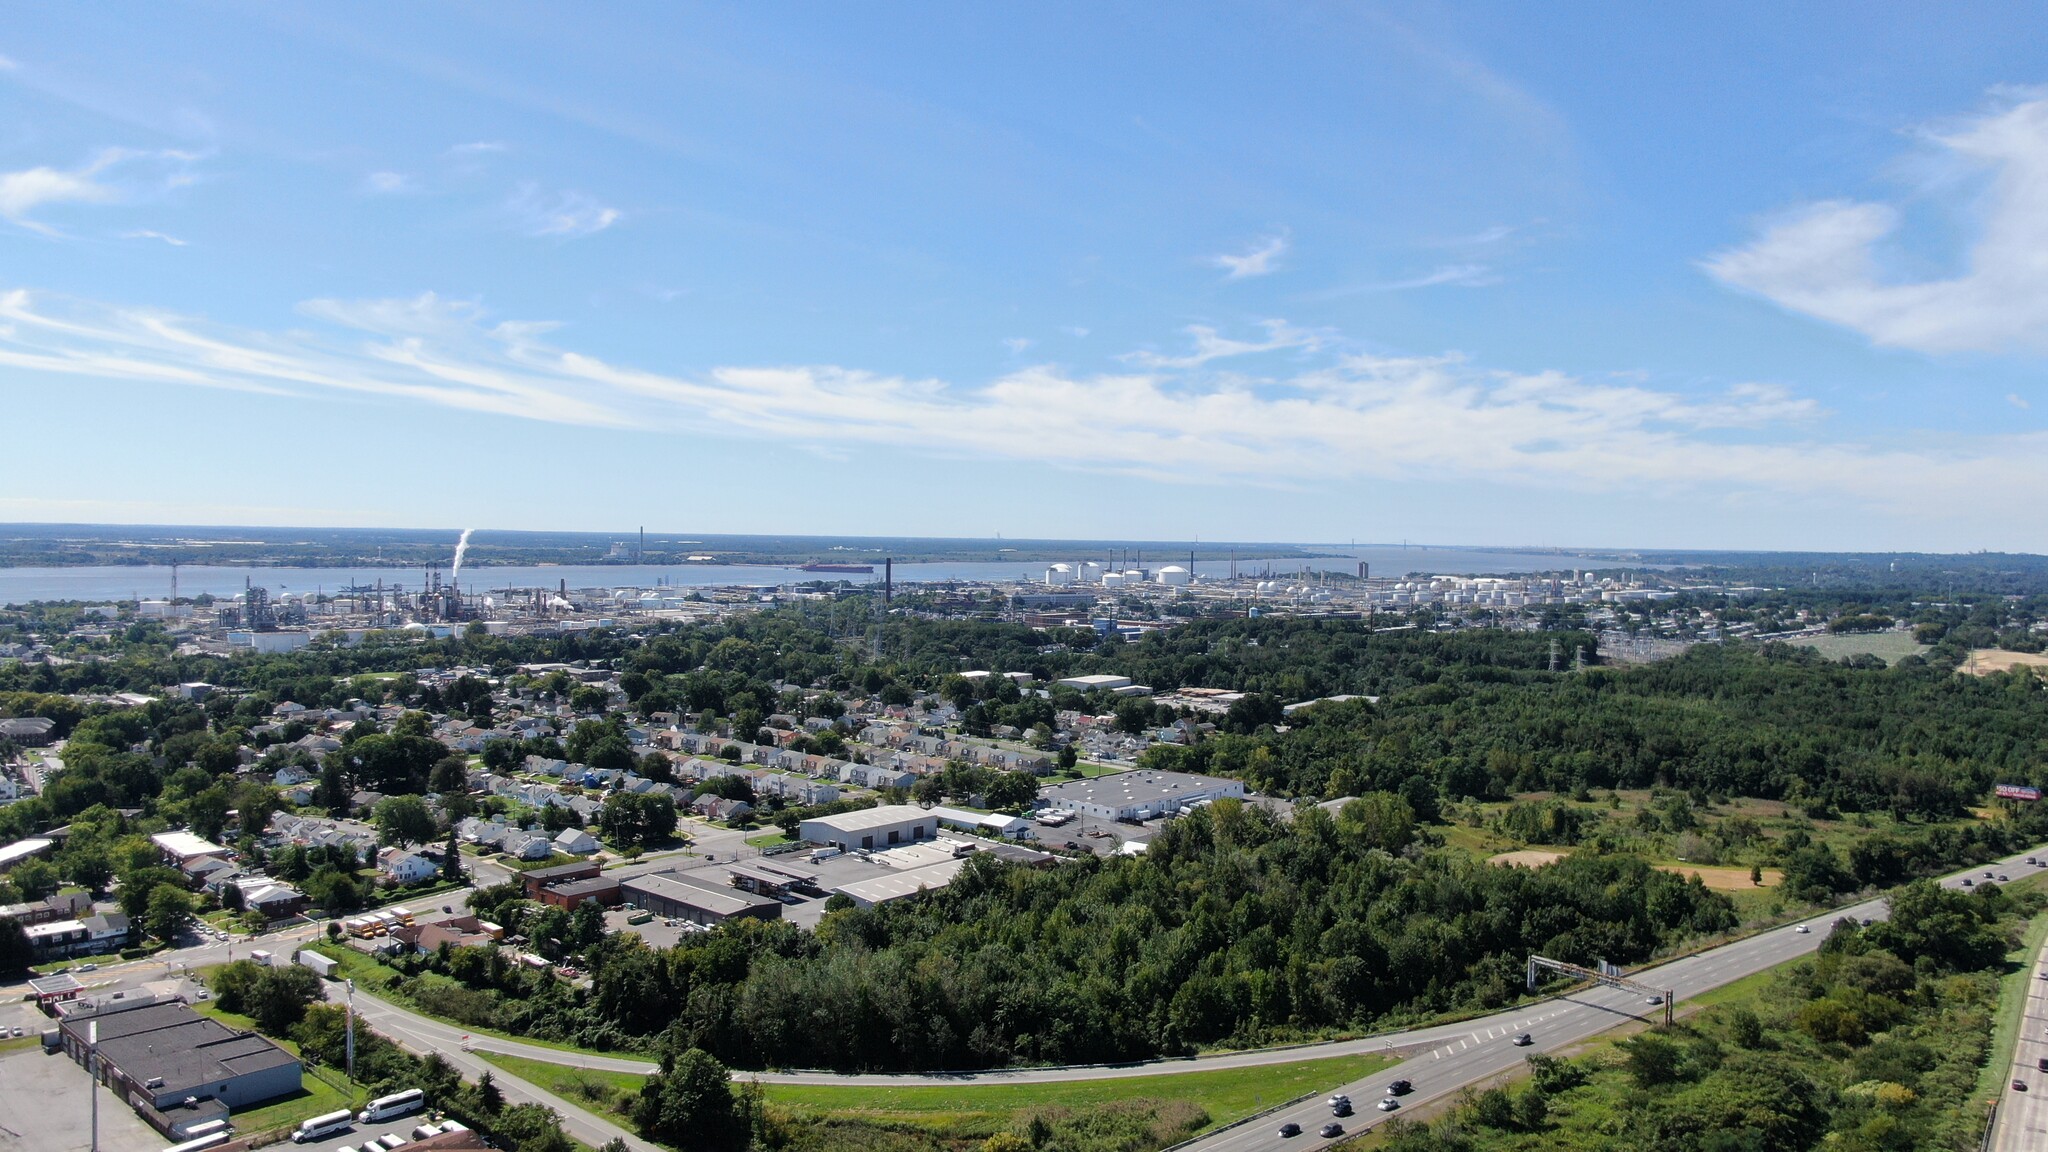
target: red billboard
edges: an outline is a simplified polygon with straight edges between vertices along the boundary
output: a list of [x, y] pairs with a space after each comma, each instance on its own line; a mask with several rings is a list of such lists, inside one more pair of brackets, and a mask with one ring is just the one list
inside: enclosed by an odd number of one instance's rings
[[2006, 784], [1998, 784], [1995, 789], [1995, 794], [1999, 799], [2034, 801], [2041, 799], [2042, 794], [2041, 789], [2035, 787]]

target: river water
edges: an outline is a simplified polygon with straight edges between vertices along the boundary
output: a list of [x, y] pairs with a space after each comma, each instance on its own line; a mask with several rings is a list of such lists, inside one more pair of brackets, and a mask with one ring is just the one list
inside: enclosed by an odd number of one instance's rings
[[[879, 563], [874, 573], [808, 573], [789, 566], [684, 564], [676, 565], [566, 565], [469, 567], [460, 576], [465, 590], [571, 588], [769, 586], [817, 580], [875, 583], [883, 579]], [[1353, 573], [1362, 559], [1376, 578], [1416, 573], [1473, 575], [1633, 566], [1558, 553], [1517, 553], [1453, 548], [1389, 547], [1317, 548], [1338, 555], [1304, 559], [1239, 558], [1234, 569], [1245, 577], [1270, 569], [1278, 576], [1323, 569]], [[42, 600], [101, 601], [168, 598], [172, 590], [171, 568], [151, 566], [0, 568], [0, 605]], [[232, 596], [251, 582], [275, 592], [333, 592], [349, 585], [421, 588], [425, 578], [422, 568], [298, 568], [184, 565], [177, 570], [177, 595]], [[1041, 580], [1050, 561], [897, 564], [893, 572], [898, 583]], [[1199, 577], [1224, 578], [1233, 570], [1229, 560], [1201, 560], [1193, 569]], [[1144, 557], [1149, 568], [1188, 561], [1162, 552]], [[1070, 562], [1121, 560], [1077, 555]]]

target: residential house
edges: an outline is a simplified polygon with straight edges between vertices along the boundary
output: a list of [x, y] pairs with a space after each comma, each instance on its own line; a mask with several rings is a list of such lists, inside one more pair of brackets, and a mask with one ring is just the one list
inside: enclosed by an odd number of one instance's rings
[[565, 828], [554, 837], [553, 846], [556, 851], [572, 855], [588, 855], [599, 851], [600, 843], [587, 830], [579, 828]]
[[379, 872], [400, 884], [418, 883], [432, 878], [437, 874], [438, 868], [435, 862], [423, 856], [397, 848], [386, 848], [377, 854]]

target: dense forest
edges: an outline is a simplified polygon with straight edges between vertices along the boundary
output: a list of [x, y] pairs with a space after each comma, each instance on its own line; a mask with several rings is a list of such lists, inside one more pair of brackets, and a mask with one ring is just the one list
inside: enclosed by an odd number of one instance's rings
[[[1448, 853], [1408, 852], [1416, 833], [1398, 799], [1379, 796], [1330, 814], [1310, 806], [1289, 820], [1230, 801], [1168, 824], [1143, 857], [1079, 862], [1047, 871], [1012, 868], [978, 856], [949, 888], [922, 901], [832, 912], [815, 934], [777, 923], [739, 924], [661, 952], [623, 934], [587, 949], [594, 982], [588, 995], [542, 990], [516, 967], [453, 954], [405, 960], [422, 982], [408, 990], [469, 1023], [597, 1047], [646, 1047], [658, 1031], [742, 1067], [823, 1065], [847, 1069], [945, 1069], [1033, 1062], [1109, 1062], [1327, 1034], [1445, 1010], [1497, 1006], [1519, 997], [1527, 952], [1634, 963], [1677, 941], [1731, 929], [1736, 920], [1727, 898], [1626, 855], [1581, 855], [1540, 871], [1495, 868]], [[499, 922], [520, 922], [510, 890], [480, 898]], [[482, 996], [448, 996], [433, 989], [449, 976]]]

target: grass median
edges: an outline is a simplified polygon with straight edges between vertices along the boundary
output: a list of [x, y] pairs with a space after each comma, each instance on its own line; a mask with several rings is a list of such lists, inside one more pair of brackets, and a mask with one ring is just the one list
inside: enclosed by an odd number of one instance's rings
[[[956, 1085], [860, 1086], [761, 1084], [763, 1100], [799, 1121], [854, 1119], [912, 1126], [946, 1134], [986, 1133], [1006, 1126], [1017, 1114], [1047, 1109], [1087, 1110], [1134, 1101], [1186, 1101], [1199, 1107], [1207, 1117], [1204, 1129], [1225, 1125], [1305, 1094], [1325, 1091], [1386, 1068], [1391, 1061], [1380, 1055], [1356, 1055], [1242, 1068], [1042, 1083], [973, 1082]], [[472, 1054], [571, 1101], [615, 1109], [638, 1094], [643, 1076], [581, 1068], [478, 1050]], [[745, 1073], [734, 1073], [735, 1082], [745, 1081]]]

